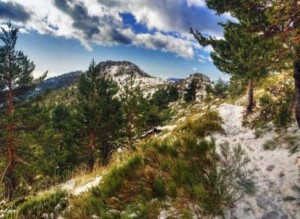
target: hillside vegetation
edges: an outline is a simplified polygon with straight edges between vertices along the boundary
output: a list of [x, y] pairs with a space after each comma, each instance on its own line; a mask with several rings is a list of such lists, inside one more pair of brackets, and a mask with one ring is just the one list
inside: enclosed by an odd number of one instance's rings
[[289, 219], [300, 218], [300, 181], [299, 177], [300, 163], [300, 92], [299, 1], [253, 1], [238, 0], [232, 1], [206, 0], [207, 7], [219, 14], [231, 15], [236, 19], [220, 24], [225, 32], [223, 38], [216, 38], [191, 27], [190, 32], [196, 42], [211, 51], [211, 59], [218, 69], [230, 75], [229, 83], [220, 79], [214, 82], [201, 73], [194, 73], [185, 79], [165, 80], [151, 76], [134, 64], [127, 61], [108, 61], [96, 63], [93, 59], [85, 72], [75, 72], [48, 79], [46, 73], [39, 78], [32, 77], [35, 65], [22, 51], [18, 51], [16, 46], [19, 29], [9, 22], [0, 32], [0, 95], [0, 218], [10, 219], [55, 218], [85, 219], [105, 218], [120, 219], [135, 218], [204, 218]]

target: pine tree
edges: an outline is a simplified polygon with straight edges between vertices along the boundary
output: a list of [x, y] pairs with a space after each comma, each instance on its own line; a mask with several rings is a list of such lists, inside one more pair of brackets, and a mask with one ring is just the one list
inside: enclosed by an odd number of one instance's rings
[[89, 170], [93, 169], [95, 161], [95, 148], [99, 148], [101, 152], [101, 158], [102, 164], [106, 164], [112, 148], [111, 144], [120, 128], [122, 124], [121, 106], [119, 101], [115, 97], [118, 91], [117, 84], [102, 74], [102, 70], [97, 66], [93, 60], [89, 67], [88, 71], [80, 77], [79, 84], [79, 110], [83, 119], [84, 131], [88, 137], [87, 147], [88, 151], [88, 161], [87, 165]]
[[236, 0], [231, 2], [220, 0], [206, 0], [207, 6], [211, 9], [215, 10], [218, 14], [229, 13], [233, 16], [238, 19], [240, 23], [244, 25], [247, 24], [247, 32], [253, 34], [255, 32], [265, 38], [273, 40], [280, 46], [276, 56], [275, 61], [268, 63], [273, 66], [274, 66], [280, 70], [283, 69], [290, 68], [294, 69], [294, 73], [293, 77], [295, 82], [295, 113], [299, 129], [300, 127], [300, 48], [299, 44], [300, 40], [299, 36], [300, 32], [299, 1], [295, 0], [285, 1], [287, 0], [265, 0], [261, 1], [253, 0]]
[[97, 106], [98, 80], [97, 78], [98, 74], [94, 60], [92, 61], [87, 72], [80, 77], [79, 84], [79, 107], [84, 119], [85, 131], [88, 136], [88, 145], [87, 143], [88, 158], [87, 165], [89, 170], [93, 170], [95, 160], [94, 155], [94, 151], [96, 143], [96, 132], [98, 119], [97, 112]]
[[35, 64], [26, 57], [21, 51], [17, 51], [15, 48], [17, 40], [18, 28], [13, 27], [11, 23], [8, 22], [7, 29], [1, 28], [0, 38], [4, 44], [0, 49], [0, 88], [5, 88], [2, 92], [7, 108], [7, 130], [6, 134], [7, 146], [7, 165], [4, 171], [1, 181], [5, 178], [5, 184], [7, 196], [10, 201], [13, 197], [14, 192], [17, 186], [17, 181], [15, 169], [17, 163], [20, 162], [25, 164], [27, 163], [17, 156], [16, 151], [15, 127], [16, 125], [14, 121], [15, 101], [16, 96], [22, 95], [26, 91], [34, 85], [32, 73], [35, 68]]
[[177, 87], [176, 86], [176, 85], [171, 84], [167, 86], [169, 87], [167, 88], [169, 97], [168, 100], [169, 98], [169, 102], [174, 102], [178, 100], [179, 98], [179, 92]]
[[[232, 75], [243, 80], [247, 80], [248, 84], [246, 114], [250, 114], [252, 112], [254, 105], [253, 93], [255, 83], [269, 73], [272, 65], [270, 63], [274, 62], [277, 48], [277, 44], [273, 41], [265, 38], [259, 33], [260, 29], [255, 29], [253, 26], [258, 20], [263, 21], [263, 13], [257, 9], [256, 15], [254, 15], [252, 11], [248, 11], [240, 15], [240, 11], [237, 11], [238, 18], [241, 19], [239, 23], [228, 22], [222, 25], [224, 28], [224, 39], [218, 39], [211, 37], [206, 38], [199, 32], [191, 29], [191, 32], [202, 46], [206, 46], [210, 45], [214, 48], [214, 52], [210, 53], [215, 65], [222, 71]], [[207, 0], [208, 6], [214, 9], [219, 13], [223, 13], [228, 10], [233, 13], [236, 11], [230, 8], [236, 9], [239, 6], [235, 4], [225, 4], [224, 2], [216, 0], [211, 1]], [[254, 6], [248, 2], [243, 1], [244, 4]], [[256, 16], [257, 20], [251, 17], [251, 19], [247, 16], [253, 16]]]
[[186, 102], [190, 102], [195, 100], [196, 98], [197, 84], [197, 80], [193, 79], [186, 89], [185, 91], [187, 92], [184, 94], [184, 99]]
[[220, 98], [225, 98], [227, 94], [228, 88], [228, 84], [220, 78], [219, 78], [215, 84], [214, 85], [213, 91], [214, 95]]
[[284, 64], [290, 68], [294, 70], [293, 79], [294, 77], [295, 97], [295, 113], [298, 126], [300, 129], [300, 15], [299, 17], [300, 8], [299, 1], [295, 0], [286, 1], [284, 0], [276, 0], [267, 1], [265, 0], [264, 2], [267, 7], [265, 13], [268, 18], [269, 23], [265, 27], [263, 31], [265, 36], [273, 39], [280, 42], [284, 45], [281, 50], [278, 54], [278, 59], [285, 60]]
[[122, 109], [125, 117], [126, 127], [126, 135], [127, 135], [130, 147], [133, 147], [133, 140], [134, 136], [138, 135], [140, 131], [140, 129], [142, 129], [144, 117], [143, 110], [145, 107], [146, 101], [144, 97], [141, 89], [136, 79], [136, 77], [133, 70], [131, 70], [130, 72], [129, 70], [129, 75], [126, 79], [121, 95]]
[[100, 123], [98, 129], [97, 134], [99, 138], [101, 157], [101, 161], [102, 165], [106, 165], [108, 163], [109, 157], [112, 151], [118, 147], [118, 140], [121, 134], [121, 130], [124, 125], [124, 122], [121, 103], [119, 99], [116, 96], [119, 90], [117, 84], [112, 79], [101, 76], [99, 80], [99, 88], [98, 92], [99, 98], [99, 107], [97, 111], [100, 116]]
[[156, 106], [161, 110], [168, 108], [169, 100], [169, 93], [167, 89], [163, 88], [159, 88], [159, 89], [155, 91], [155, 92], [152, 96], [152, 97], [150, 101], [151, 104]]

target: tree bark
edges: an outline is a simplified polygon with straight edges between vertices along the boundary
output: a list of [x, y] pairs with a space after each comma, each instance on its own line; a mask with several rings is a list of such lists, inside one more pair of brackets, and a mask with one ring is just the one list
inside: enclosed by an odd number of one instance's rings
[[295, 113], [296, 119], [298, 126], [299, 129], [300, 127], [300, 49], [298, 49], [297, 52], [297, 58], [294, 63], [294, 77], [295, 95]]
[[101, 165], [105, 166], [106, 165], [108, 164], [108, 159], [110, 150], [109, 149], [109, 144], [107, 141], [102, 143], [101, 158]]
[[246, 114], [247, 115], [251, 114], [253, 111], [254, 106], [253, 89], [254, 91], [253, 85], [254, 87], [253, 82], [253, 80], [251, 79], [249, 79], [248, 84], [247, 99]]
[[14, 138], [13, 134], [14, 130], [13, 118], [13, 98], [12, 83], [13, 82], [9, 81], [8, 86], [8, 119], [7, 130], [8, 134], [7, 141], [8, 146], [7, 157], [7, 166], [6, 179], [7, 177], [6, 184], [6, 188], [7, 196], [9, 200], [12, 200], [14, 192], [16, 188], [15, 166], [16, 162], [16, 153], [14, 145]]
[[132, 149], [132, 145], [133, 129], [133, 120], [131, 114], [128, 116], [128, 118], [127, 131], [129, 143], [129, 145]]
[[87, 164], [88, 168], [90, 171], [93, 170], [94, 166], [95, 158], [94, 160], [94, 155], [95, 141], [96, 135], [95, 137], [95, 132], [92, 128], [89, 132], [89, 136], [88, 153], [88, 162]]

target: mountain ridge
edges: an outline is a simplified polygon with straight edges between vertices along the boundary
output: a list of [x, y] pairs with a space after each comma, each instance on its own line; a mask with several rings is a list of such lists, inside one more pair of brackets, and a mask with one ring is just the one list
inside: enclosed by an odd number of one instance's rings
[[[144, 87], [152, 87], [160, 84], [169, 83], [174, 83], [180, 85], [183, 89], [186, 85], [186, 84], [191, 82], [192, 79], [196, 79], [199, 84], [206, 83], [211, 83], [210, 78], [206, 75], [202, 73], [195, 73], [191, 74], [186, 78], [176, 78], [176, 80], [172, 80], [175, 78], [171, 78], [166, 80], [150, 75], [143, 70], [137, 65], [129, 61], [120, 61], [106, 60], [108, 61], [99, 62], [96, 67], [99, 69], [99, 74], [104, 74], [111, 77], [122, 87], [125, 83], [125, 79], [132, 73], [135, 77], [137, 81], [137, 83]], [[29, 96], [37, 95], [43, 93], [48, 90], [55, 90], [67, 87], [72, 85], [79, 77], [79, 76], [85, 72], [77, 70], [78, 71], [74, 71], [53, 77], [48, 78], [40, 83], [34, 90], [29, 92]]]

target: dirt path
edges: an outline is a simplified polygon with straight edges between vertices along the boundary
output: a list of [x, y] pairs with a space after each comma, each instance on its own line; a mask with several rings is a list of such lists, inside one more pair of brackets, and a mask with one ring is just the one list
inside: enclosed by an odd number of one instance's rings
[[274, 139], [276, 135], [274, 132], [270, 132], [259, 138], [255, 138], [254, 131], [247, 128], [242, 127], [242, 119], [243, 107], [227, 104], [222, 104], [219, 109], [220, 116], [222, 117], [224, 122], [223, 127], [226, 132], [225, 135], [218, 134], [214, 136], [218, 144], [219, 143], [226, 141], [233, 145], [240, 144], [247, 154], [251, 161], [247, 168], [252, 171], [252, 175], [256, 188], [256, 192], [254, 196], [245, 196], [238, 202], [234, 209], [231, 209], [230, 213], [228, 212], [227, 218], [250, 219], [256, 219], [260, 218], [265, 219], [275, 219], [300, 218], [300, 206], [297, 206], [297, 202], [291, 199], [298, 197], [297, 195], [291, 188], [291, 184], [298, 183], [300, 165], [295, 163], [300, 153], [290, 156], [288, 149], [278, 148], [272, 151], [263, 149], [263, 145], [267, 140]]

